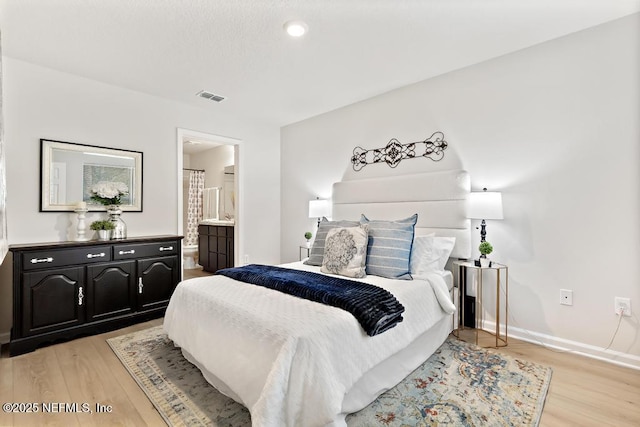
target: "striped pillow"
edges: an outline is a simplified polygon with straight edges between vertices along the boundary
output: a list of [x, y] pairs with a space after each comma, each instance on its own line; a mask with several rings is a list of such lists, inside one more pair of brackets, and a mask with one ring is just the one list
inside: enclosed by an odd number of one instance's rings
[[360, 224], [369, 224], [369, 235], [366, 265], [366, 273], [383, 277], [406, 280], [411, 280], [410, 267], [411, 252], [415, 226], [419, 215], [415, 214], [408, 218], [396, 221], [370, 220], [362, 213]]
[[352, 227], [356, 227], [361, 224], [357, 221], [350, 221], [346, 220], [336, 221], [330, 221], [323, 217], [318, 228], [308, 259], [303, 263], [307, 265], [322, 266], [325, 249], [325, 241], [328, 231], [334, 228]]

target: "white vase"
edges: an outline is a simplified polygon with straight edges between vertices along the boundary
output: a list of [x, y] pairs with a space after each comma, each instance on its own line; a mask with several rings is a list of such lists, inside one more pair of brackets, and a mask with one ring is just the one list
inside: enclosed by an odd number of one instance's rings
[[489, 258], [484, 257], [480, 257], [480, 266], [485, 268], [490, 266], [490, 262]]
[[98, 239], [101, 240], [110, 240], [111, 236], [111, 230], [97, 230], [98, 234]]

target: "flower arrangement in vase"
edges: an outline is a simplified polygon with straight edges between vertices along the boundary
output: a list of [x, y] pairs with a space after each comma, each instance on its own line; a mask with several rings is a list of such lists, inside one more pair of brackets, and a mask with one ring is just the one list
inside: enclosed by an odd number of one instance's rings
[[91, 187], [91, 200], [106, 206], [110, 221], [114, 226], [111, 233], [111, 239], [122, 239], [126, 238], [127, 232], [126, 224], [120, 217], [121, 212], [120, 205], [122, 201], [122, 196], [129, 194], [129, 190], [127, 185], [121, 182], [101, 181]]
[[491, 261], [487, 257], [486, 255], [490, 254], [493, 250], [492, 246], [489, 242], [485, 241], [481, 242], [478, 248], [481, 254], [480, 257], [480, 266], [483, 267], [490, 267], [491, 265]]
[[100, 181], [90, 188], [91, 195], [90, 199], [105, 206], [116, 205], [120, 205], [122, 196], [129, 194], [129, 190], [127, 185], [121, 182]]
[[308, 231], [306, 232], [305, 232], [304, 236], [306, 240], [306, 246], [308, 249], [311, 245], [310, 239], [312, 238], [312, 233]]

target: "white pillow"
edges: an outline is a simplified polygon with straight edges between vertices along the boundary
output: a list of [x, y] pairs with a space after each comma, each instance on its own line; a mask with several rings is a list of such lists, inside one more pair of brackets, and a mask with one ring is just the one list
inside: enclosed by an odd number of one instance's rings
[[423, 236], [416, 236], [413, 241], [410, 266], [412, 275], [418, 275], [436, 271], [443, 271], [455, 244], [455, 237], [440, 237], [432, 235], [427, 235]]

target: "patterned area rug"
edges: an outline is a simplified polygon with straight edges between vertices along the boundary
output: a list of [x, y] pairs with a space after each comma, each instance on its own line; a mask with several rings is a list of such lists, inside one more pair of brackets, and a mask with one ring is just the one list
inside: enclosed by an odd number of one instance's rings
[[[551, 377], [550, 368], [506, 356], [449, 338], [431, 357], [399, 384], [362, 410], [346, 418], [349, 427], [396, 426], [538, 426]], [[250, 414], [246, 408], [218, 392], [206, 382], [197, 368], [184, 359], [180, 351], [164, 333], [161, 326], [107, 340], [109, 345], [170, 426], [186, 426], [247, 427], [251, 425]]]

